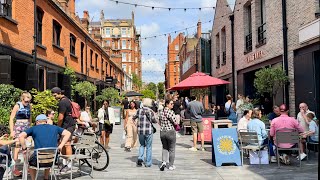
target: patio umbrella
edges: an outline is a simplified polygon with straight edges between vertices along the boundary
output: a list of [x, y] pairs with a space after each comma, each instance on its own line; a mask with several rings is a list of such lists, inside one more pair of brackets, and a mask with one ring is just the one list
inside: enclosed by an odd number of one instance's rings
[[126, 93], [125, 96], [129, 97], [140, 96], [144, 96], [142, 94], [132, 91], [130, 91]]
[[220, 79], [213, 77], [201, 72], [196, 72], [191, 75], [186, 79], [177, 84], [168, 90], [180, 90], [189, 89], [200, 88], [204, 88], [217, 85], [229, 84], [230, 82]]

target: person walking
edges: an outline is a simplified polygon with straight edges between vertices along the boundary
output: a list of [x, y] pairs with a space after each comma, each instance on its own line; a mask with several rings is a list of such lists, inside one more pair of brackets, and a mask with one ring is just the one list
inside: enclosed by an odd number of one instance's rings
[[225, 113], [227, 114], [227, 118], [233, 122], [233, 124], [237, 124], [236, 106], [234, 102], [231, 100], [233, 99], [231, 95], [227, 95], [226, 98], [227, 98], [227, 102], [225, 104]]
[[190, 114], [191, 118], [191, 127], [193, 134], [193, 147], [189, 148], [189, 150], [193, 151], [197, 151], [197, 136], [198, 132], [200, 133], [201, 141], [201, 150], [204, 151], [204, 139], [203, 128], [202, 115], [204, 112], [204, 108], [202, 103], [198, 101], [197, 101], [195, 96], [191, 96], [191, 101], [188, 106], [187, 110]]
[[178, 125], [176, 117], [174, 112], [172, 109], [175, 103], [171, 100], [166, 100], [165, 103], [165, 108], [161, 111], [160, 112], [159, 117], [160, 127], [161, 125], [160, 133], [160, 137], [162, 144], [162, 163], [160, 167], [160, 171], [164, 171], [164, 170], [167, 165], [167, 162], [169, 158], [169, 170], [174, 170], [175, 168], [174, 164], [175, 156], [176, 136], [176, 132], [174, 126], [174, 125]]
[[[32, 122], [31, 112], [32, 108], [33, 107], [29, 104], [32, 98], [31, 94], [28, 92], [23, 92], [20, 97], [20, 101], [16, 103], [11, 112], [9, 123], [10, 132], [10, 136], [13, 138], [18, 138], [19, 134], [23, 132], [29, 128]], [[14, 149], [14, 153], [13, 158], [15, 162], [18, 160], [18, 154], [20, 150], [19, 145], [20, 147], [20, 143], [16, 143], [16, 148]], [[22, 175], [21, 171], [20, 171], [14, 166], [13, 172], [13, 176], [18, 177]]]
[[108, 110], [109, 106], [109, 100], [104, 100], [103, 103], [102, 107], [98, 110], [99, 128], [100, 134], [101, 132], [100, 142], [106, 149], [110, 149], [109, 145], [110, 139], [110, 135], [113, 131], [113, 126], [114, 122], [109, 118], [109, 114]]
[[131, 101], [129, 106], [131, 108], [126, 111], [124, 127], [126, 134], [125, 151], [130, 152], [132, 148], [136, 146], [137, 142], [137, 126], [135, 122], [133, 120], [133, 116], [136, 115], [137, 111], [135, 107], [136, 105], [134, 101]]
[[[73, 118], [72, 115], [72, 107], [70, 99], [69, 99], [62, 93], [64, 93], [59, 87], [55, 87], [51, 89], [52, 95], [59, 101], [58, 106], [58, 119], [57, 126], [58, 126], [70, 132], [71, 134], [70, 138], [68, 140], [65, 144], [64, 148], [62, 150], [62, 154], [67, 155], [72, 155], [72, 151], [71, 142], [73, 134], [75, 130], [76, 122]], [[63, 166], [64, 165], [61, 170], [61, 172], [66, 172], [70, 170], [71, 168], [71, 161], [65, 160], [64, 158], [63, 162]]]
[[236, 108], [237, 122], [239, 122], [239, 120], [243, 117], [243, 113], [244, 113], [242, 108], [240, 108], [244, 103], [244, 98], [242, 94], [238, 94], [238, 99], [236, 103]]
[[[154, 112], [151, 110], [152, 104], [152, 100], [149, 98], [144, 98], [142, 101], [143, 107], [138, 109], [136, 114], [133, 118], [134, 121], [138, 120], [137, 124], [138, 130], [138, 135], [140, 144], [138, 160], [137, 161], [137, 167], [141, 167], [143, 162], [145, 162], [145, 166], [147, 167], [151, 167], [152, 165], [152, 143], [154, 131], [154, 127], [153, 127], [152, 123], [157, 123], [156, 117]], [[144, 161], [144, 154], [146, 148], [146, 161]]]

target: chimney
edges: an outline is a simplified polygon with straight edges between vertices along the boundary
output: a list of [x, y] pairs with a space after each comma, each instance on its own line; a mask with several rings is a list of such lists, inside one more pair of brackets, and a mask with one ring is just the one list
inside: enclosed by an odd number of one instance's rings
[[89, 12], [87, 11], [83, 11], [83, 18], [81, 18], [81, 23], [83, 27], [87, 30], [89, 29]]
[[197, 24], [197, 38], [199, 39], [201, 36], [201, 21], [199, 20]]
[[66, 11], [68, 2], [68, 0], [58, 0], [58, 1], [63, 9]]
[[68, 0], [67, 5], [67, 10], [73, 18], [74, 16], [75, 18], [75, 0]]
[[171, 42], [171, 35], [169, 33], [168, 38], [168, 44], [172, 43]]
[[134, 11], [132, 11], [132, 23], [134, 26], [134, 19], [135, 21], [134, 17], [135, 19], [134, 15]]
[[83, 11], [83, 18], [88, 20], [89, 22], [89, 12], [87, 11]]

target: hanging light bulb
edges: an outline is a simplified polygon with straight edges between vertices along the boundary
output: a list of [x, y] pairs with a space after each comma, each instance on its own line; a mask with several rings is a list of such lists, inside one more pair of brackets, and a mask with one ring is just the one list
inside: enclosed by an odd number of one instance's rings
[[199, 11], [201, 11], [201, 8], [199, 8]]
[[154, 10], [154, 7], [152, 7], [152, 10]]
[[118, 3], [118, 1], [114, 1], [116, 2], [117, 5]]
[[169, 12], [171, 9], [172, 8], [168, 8]]
[[137, 7], [137, 4], [135, 4], [135, 7]]
[[185, 13], [187, 9], [185, 7], [184, 9]]

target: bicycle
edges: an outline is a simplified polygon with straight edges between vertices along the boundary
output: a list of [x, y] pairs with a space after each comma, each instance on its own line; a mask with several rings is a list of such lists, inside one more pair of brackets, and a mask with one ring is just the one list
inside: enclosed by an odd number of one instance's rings
[[[82, 129], [82, 130], [79, 134], [79, 130], [76, 134], [75, 132], [75, 136], [79, 138], [79, 139], [81, 143], [81, 136], [84, 135], [95, 136], [95, 143], [96, 145], [91, 152], [85, 149], [81, 150], [80, 149], [80, 153], [86, 155], [86, 153], [88, 153], [87, 155], [92, 155], [89, 153], [93, 152], [93, 169], [97, 171], [102, 171], [106, 169], [108, 167], [109, 163], [109, 156], [108, 152], [105, 148], [99, 141], [99, 136], [98, 132], [89, 132], [87, 127], [79, 126], [77, 127]], [[92, 165], [89, 161], [85, 159], [86, 160], [80, 160], [84, 163], [86, 163], [91, 169]], [[75, 150], [74, 146], [73, 149], [74, 150]], [[102, 164], [101, 162], [102, 160]]]

